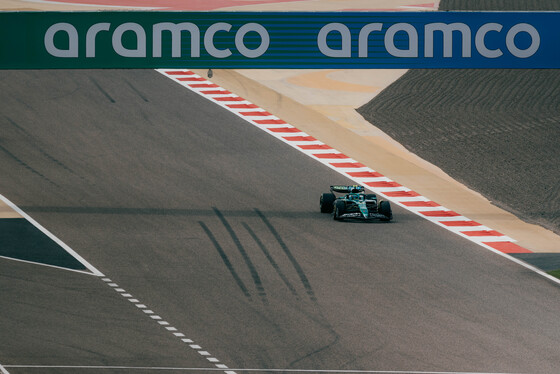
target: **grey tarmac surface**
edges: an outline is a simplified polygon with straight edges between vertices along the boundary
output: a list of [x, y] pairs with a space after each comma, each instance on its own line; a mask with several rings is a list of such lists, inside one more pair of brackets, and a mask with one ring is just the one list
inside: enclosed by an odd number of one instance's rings
[[[556, 373], [560, 358], [559, 287], [530, 271], [396, 207], [394, 223], [340, 223], [318, 212], [318, 196], [331, 185], [349, 181], [213, 104], [188, 91], [154, 71], [126, 70], [70, 71], [4, 71], [0, 77], [0, 176], [0, 192], [85, 258], [90, 263], [231, 368], [253, 368], [448, 371], [538, 373]], [[81, 365], [206, 368], [213, 366], [158, 325], [96, 277], [0, 258], [1, 331], [0, 362], [11, 373], [63, 372], [59, 369], [17, 368], [12, 365]], [[103, 373], [125, 371], [105, 369]]]
[[[0, 259], [0, 293], [2, 297], [0, 315], [0, 365], [43, 365], [50, 366], [69, 365], [88, 366], [92, 365], [145, 366], [174, 366], [197, 363], [201, 367], [211, 367], [198, 353], [178, 344], [177, 339], [149, 319], [137, 308], [107, 286], [98, 277], [53, 268]], [[46, 368], [19, 368], [5, 367], [11, 373], [69, 373], [78, 371]]]

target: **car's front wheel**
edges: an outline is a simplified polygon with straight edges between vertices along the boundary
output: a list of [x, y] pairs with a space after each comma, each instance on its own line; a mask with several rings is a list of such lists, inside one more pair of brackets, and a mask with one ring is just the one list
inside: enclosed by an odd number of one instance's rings
[[333, 219], [336, 220], [343, 220], [342, 215], [344, 214], [345, 210], [345, 205], [343, 201], [339, 200], [335, 202], [334, 206]]
[[379, 213], [385, 216], [387, 218], [380, 219], [383, 221], [388, 221], [392, 220], [392, 210], [389, 201], [381, 201], [379, 204]]
[[336, 200], [336, 196], [332, 193], [322, 193], [320, 199], [320, 209], [321, 213], [332, 213], [334, 208], [334, 201]]

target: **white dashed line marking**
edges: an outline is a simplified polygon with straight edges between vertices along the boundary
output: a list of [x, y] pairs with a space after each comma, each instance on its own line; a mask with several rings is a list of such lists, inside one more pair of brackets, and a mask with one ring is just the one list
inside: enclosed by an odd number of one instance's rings
[[477, 372], [437, 371], [411, 371], [407, 370], [403, 371], [393, 370], [395, 371], [377, 370], [353, 370], [321, 369], [317, 370], [309, 369], [277, 369], [239, 368], [231, 369], [222, 364], [217, 364], [215, 368], [176, 367], [143, 367], [121, 366], [82, 366], [60, 365], [8, 365], [0, 366], [0, 373], [5, 374], [9, 374], [5, 368], [11, 368], [50, 369], [70, 369], [99, 370], [113, 370], [144, 371], [148, 370], [157, 371], [173, 371], [206, 372], [221, 371], [221, 369], [230, 369], [225, 374], [236, 374], [236, 371], [242, 372], [271, 373], [281, 372], [288, 373], [318, 373], [341, 374], [516, 374], [514, 373]]
[[[122, 296], [130, 302], [135, 304], [136, 307], [168, 331], [171, 332], [174, 337], [178, 338], [183, 342], [188, 344], [191, 349], [195, 350], [198, 354], [207, 358], [207, 360], [215, 365], [216, 369], [206, 368], [208, 369], [195, 369], [198, 370], [210, 371], [212, 370], [227, 369], [228, 367], [220, 362], [219, 360], [214, 357], [206, 357], [207, 356], [213, 356], [207, 351], [202, 349], [202, 348], [199, 344], [195, 344], [193, 340], [185, 337], [187, 336], [183, 333], [178, 331], [176, 327], [170, 325], [170, 323], [157, 314], [146, 305], [142, 303], [137, 299], [132, 297], [131, 293], [125, 293], [125, 289], [119, 288], [118, 284], [114, 282], [109, 278], [101, 278], [105, 283], [116, 291]], [[0, 365], [0, 374], [9, 374], [4, 368]], [[236, 374], [235, 371], [226, 371], [226, 374]], [[149, 368], [156, 370], [164, 370], [164, 368]], [[192, 370], [188, 368], [181, 368], [180, 370]], [[101, 368], [103, 367], [86, 367], [88, 368]], [[126, 368], [130, 370], [135, 368]], [[82, 368], [87, 368], [85, 367], [79, 367]]]

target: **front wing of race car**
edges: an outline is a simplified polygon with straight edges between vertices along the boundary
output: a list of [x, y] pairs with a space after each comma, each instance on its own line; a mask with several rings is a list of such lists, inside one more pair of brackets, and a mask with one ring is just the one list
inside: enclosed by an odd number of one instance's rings
[[344, 209], [342, 213], [338, 215], [338, 218], [373, 219], [385, 219], [386, 216], [377, 212], [377, 203], [374, 199], [373, 201], [357, 202], [344, 201]]
[[388, 218], [385, 215], [377, 213], [368, 213], [366, 217], [362, 212], [355, 212], [353, 213], [344, 213], [338, 216], [340, 218], [348, 218], [363, 219], [367, 220], [368, 219], [384, 219]]

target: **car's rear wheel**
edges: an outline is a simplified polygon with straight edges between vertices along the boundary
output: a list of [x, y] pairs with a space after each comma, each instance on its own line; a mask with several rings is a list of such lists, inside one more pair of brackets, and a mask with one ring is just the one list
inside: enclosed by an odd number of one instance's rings
[[385, 221], [390, 221], [392, 218], [392, 210], [389, 201], [382, 201], [379, 203], [379, 207], [378, 209], [380, 214], [384, 215], [387, 218], [383, 218], [380, 220]]
[[339, 200], [335, 202], [334, 206], [333, 219], [336, 220], [343, 220], [343, 218], [341, 217], [345, 212], [345, 205], [343, 201]]
[[322, 193], [320, 199], [320, 209], [321, 213], [332, 213], [334, 208], [334, 201], [336, 200], [336, 196], [332, 193]]

